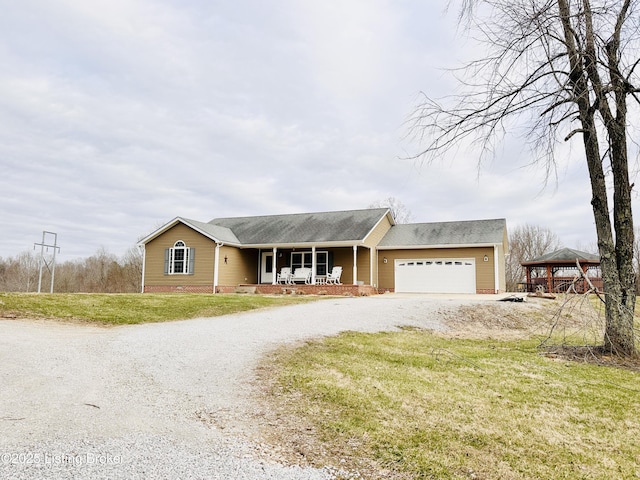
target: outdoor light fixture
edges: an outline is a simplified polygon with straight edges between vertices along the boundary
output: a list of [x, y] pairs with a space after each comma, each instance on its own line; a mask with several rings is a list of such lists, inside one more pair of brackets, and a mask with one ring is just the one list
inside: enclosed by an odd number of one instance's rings
[[488, 262], [489, 260], [488, 256], [486, 254], [484, 257], [484, 262]]
[[225, 254], [224, 261], [224, 263], [227, 264], [228, 262], [228, 258]]
[[388, 261], [386, 257], [383, 257], [383, 262], [385, 265]]

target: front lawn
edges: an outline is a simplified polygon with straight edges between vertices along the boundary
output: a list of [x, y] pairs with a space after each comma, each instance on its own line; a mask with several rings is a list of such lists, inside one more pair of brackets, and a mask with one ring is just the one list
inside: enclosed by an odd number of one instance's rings
[[[538, 347], [540, 338], [509, 338], [498, 329], [482, 338], [462, 338], [453, 330], [446, 335], [417, 330], [371, 334], [349, 332], [330, 338], [309, 342], [301, 347], [282, 347], [258, 371], [267, 386], [262, 399], [270, 406], [264, 409], [265, 438], [285, 444], [292, 460], [359, 471], [365, 478], [458, 479], [585, 479], [640, 478], [640, 375], [638, 371], [570, 361], [545, 355]], [[540, 312], [532, 312], [536, 317], [521, 324], [540, 325]], [[460, 312], [477, 317], [477, 310], [468, 307]], [[496, 325], [510, 324], [506, 319], [495, 318]], [[468, 327], [476, 320], [459, 318]], [[496, 311], [481, 316], [486, 323]]]
[[319, 297], [301, 296], [272, 296], [237, 294], [218, 294], [214, 295], [198, 294], [68, 294], [0, 293], [0, 318], [41, 318], [109, 324], [113, 325], [168, 321], [200, 317], [210, 317], [240, 312], [260, 308], [293, 304], [311, 301]]

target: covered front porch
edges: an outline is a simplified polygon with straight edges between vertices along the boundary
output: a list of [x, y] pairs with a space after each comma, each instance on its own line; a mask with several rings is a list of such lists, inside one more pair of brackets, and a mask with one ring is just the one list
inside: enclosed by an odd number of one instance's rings
[[[258, 260], [257, 285], [264, 291], [275, 291], [279, 292], [284, 288], [289, 290], [294, 289], [299, 292], [324, 291], [332, 290], [341, 291], [348, 287], [354, 291], [358, 291], [357, 287], [375, 287], [375, 249], [364, 246], [350, 245], [348, 246], [320, 246], [261, 249], [257, 250]], [[309, 269], [310, 275], [306, 281], [297, 280], [293, 283], [282, 282], [279, 278], [284, 269], [289, 269], [292, 274], [301, 269]], [[327, 280], [335, 267], [341, 267], [341, 276], [338, 284], [327, 284]]]

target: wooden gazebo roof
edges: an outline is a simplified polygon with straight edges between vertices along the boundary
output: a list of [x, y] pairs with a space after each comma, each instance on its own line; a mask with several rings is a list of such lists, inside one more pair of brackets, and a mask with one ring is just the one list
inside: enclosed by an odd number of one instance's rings
[[599, 255], [592, 254], [569, 248], [562, 248], [562, 249], [543, 255], [532, 260], [520, 263], [523, 266], [539, 266], [541, 267], [549, 265], [556, 267], [576, 267], [576, 260], [583, 266], [600, 266], [600, 259]]
[[[563, 286], [566, 288], [567, 278], [559, 277], [555, 277], [555, 273], [568, 269], [578, 270], [578, 264], [585, 275], [588, 269], [597, 269], [600, 265], [600, 256], [569, 248], [564, 248], [559, 250], [546, 254], [529, 261], [521, 262], [521, 264], [526, 270], [526, 291], [534, 291], [541, 286], [548, 292], [562, 290]], [[536, 277], [535, 282], [532, 276], [532, 271], [538, 272], [541, 270], [545, 272], [545, 278]], [[586, 289], [586, 285], [582, 281], [582, 285], [576, 285], [576, 288], [582, 289]]]

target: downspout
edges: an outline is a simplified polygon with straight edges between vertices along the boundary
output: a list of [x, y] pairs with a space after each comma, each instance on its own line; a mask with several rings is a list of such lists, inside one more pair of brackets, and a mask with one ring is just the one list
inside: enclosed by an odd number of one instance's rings
[[498, 252], [498, 245], [494, 245], [494, 273], [495, 279], [494, 284], [494, 293], [497, 294], [500, 292], [499, 269]]
[[219, 280], [219, 268], [220, 252], [220, 248], [225, 244], [216, 242], [215, 256], [214, 265], [214, 269], [213, 290], [213, 294], [217, 293], [218, 286]]

